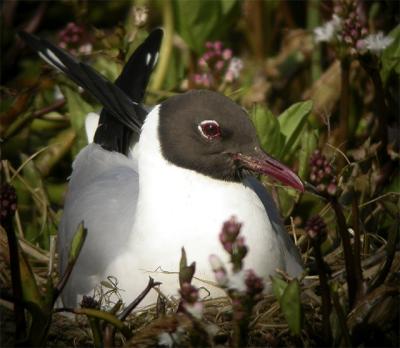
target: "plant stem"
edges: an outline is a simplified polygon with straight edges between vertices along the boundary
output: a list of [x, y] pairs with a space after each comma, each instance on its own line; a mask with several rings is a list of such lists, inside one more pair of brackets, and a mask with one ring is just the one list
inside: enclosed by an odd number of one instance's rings
[[99, 320], [96, 318], [95, 318], [88, 316], [88, 319], [91, 330], [93, 337], [93, 341], [94, 347], [98, 348], [102, 348], [103, 347], [103, 343], [100, 326]]
[[359, 59], [360, 63], [363, 68], [369, 75], [374, 85], [375, 91], [375, 96], [374, 100], [377, 108], [378, 130], [379, 137], [382, 142], [382, 144], [380, 153], [381, 157], [381, 161], [385, 161], [387, 158], [386, 148], [388, 143], [388, 133], [387, 128], [388, 124], [387, 115], [390, 113], [386, 104], [385, 94], [383, 84], [379, 72], [377, 59], [371, 55], [365, 55]]
[[348, 287], [349, 307], [352, 308], [356, 301], [360, 287], [359, 280], [356, 275], [355, 268], [354, 258], [352, 250], [348, 231], [347, 227], [346, 220], [341, 207], [338, 202], [336, 197], [330, 198], [330, 203], [335, 212], [338, 224], [338, 230], [340, 234], [342, 240], [343, 248], [345, 259], [346, 275], [346, 279]]
[[359, 203], [358, 194], [353, 188], [353, 194], [354, 198], [352, 204], [353, 227], [354, 233], [354, 266], [357, 280], [360, 285], [359, 291], [363, 291], [363, 279], [361, 263], [361, 241], [360, 224]]
[[33, 120], [60, 108], [64, 106], [66, 102], [66, 99], [61, 99], [48, 106], [34, 112], [27, 112], [17, 118], [8, 128], [5, 132], [3, 143], [7, 141], [22, 128], [26, 125], [25, 124]]
[[330, 322], [330, 317], [332, 305], [331, 304], [330, 290], [327, 276], [325, 272], [324, 261], [321, 252], [321, 246], [319, 241], [312, 239], [312, 242], [320, 281], [321, 292], [322, 302], [322, 317], [323, 325], [324, 341], [325, 345], [329, 346], [331, 342], [332, 338], [332, 332]]
[[[320, 0], [309, 0], [307, 7], [307, 29], [310, 31], [319, 25], [320, 18], [319, 6]], [[321, 75], [321, 67], [320, 63], [321, 59], [321, 49], [320, 45], [316, 45], [313, 50], [311, 58], [311, 81], [313, 82], [318, 80]]]
[[113, 314], [105, 312], [100, 310], [89, 308], [61, 308], [56, 310], [58, 312], [63, 311], [73, 313], [79, 315], [85, 315], [93, 318], [97, 318], [111, 324], [116, 328], [121, 331], [125, 338], [130, 338], [132, 335], [132, 333], [128, 326], [127, 326]]
[[3, 224], [7, 234], [9, 250], [11, 275], [13, 295], [15, 299], [14, 306], [14, 311], [16, 327], [16, 342], [20, 341], [26, 337], [26, 323], [24, 311], [24, 307], [22, 304], [23, 299], [22, 290], [20, 267], [19, 254], [19, 250], [17, 238], [14, 230], [11, 216], [7, 216], [2, 223]]
[[163, 25], [165, 34], [160, 52], [160, 60], [156, 70], [154, 74], [154, 78], [151, 85], [151, 90], [160, 90], [162, 86], [164, 81], [171, 61], [171, 57], [173, 46], [174, 21], [173, 14], [173, 6], [171, 0], [165, 0], [162, 2], [163, 10]]
[[343, 346], [346, 347], [351, 347], [351, 341], [348, 328], [346, 322], [346, 318], [339, 300], [337, 293], [334, 290], [332, 293], [332, 297], [333, 303], [341, 329], [343, 336], [344, 343]]
[[118, 319], [122, 321], [126, 319], [126, 317], [130, 314], [133, 309], [137, 307], [137, 306], [149, 292], [153, 287], [162, 284], [159, 282], [155, 282], [153, 278], [149, 277], [149, 281], [146, 287], [138, 297], [132, 302], [129, 305], [118, 317]]
[[[347, 145], [349, 134], [349, 118], [350, 96], [350, 87], [349, 83], [350, 73], [350, 60], [347, 56], [341, 59], [341, 84], [340, 107], [339, 132], [337, 136], [337, 146], [342, 150], [340, 151], [346, 152]], [[339, 157], [338, 163], [339, 169], [343, 168], [345, 162], [343, 158]]]

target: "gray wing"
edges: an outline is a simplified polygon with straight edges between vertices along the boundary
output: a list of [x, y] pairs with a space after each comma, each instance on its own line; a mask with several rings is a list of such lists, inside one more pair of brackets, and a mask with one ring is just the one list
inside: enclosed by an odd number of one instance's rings
[[244, 184], [255, 192], [263, 204], [266, 212], [271, 222], [271, 224], [278, 238], [281, 247], [281, 251], [284, 256], [286, 271], [291, 277], [299, 277], [304, 271], [301, 257], [299, 252], [283, 225], [281, 217], [272, 198], [268, 192], [260, 182], [254, 177], [248, 176], [243, 179]]
[[132, 230], [138, 195], [138, 181], [137, 164], [134, 159], [129, 159], [120, 153], [106, 151], [96, 144], [90, 144], [81, 151], [74, 162], [63, 214], [59, 228], [58, 247], [61, 275], [67, 267], [69, 247], [74, 233], [81, 220], [88, 230], [88, 235], [70, 278], [63, 292], [62, 297], [65, 306], [75, 306], [77, 302], [77, 294], [84, 294], [90, 291], [101, 279], [102, 273], [115, 257], [120, 254]]

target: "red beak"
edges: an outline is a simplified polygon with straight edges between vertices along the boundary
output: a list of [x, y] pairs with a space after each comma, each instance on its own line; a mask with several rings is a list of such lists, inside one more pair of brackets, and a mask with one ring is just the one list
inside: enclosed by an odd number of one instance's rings
[[284, 184], [289, 186], [302, 192], [304, 192], [304, 186], [300, 178], [290, 169], [281, 163], [265, 153], [260, 150], [256, 150], [255, 155], [246, 155], [239, 153], [233, 154], [233, 158], [237, 161], [244, 167], [253, 171], [263, 174], [267, 175], [279, 181]]

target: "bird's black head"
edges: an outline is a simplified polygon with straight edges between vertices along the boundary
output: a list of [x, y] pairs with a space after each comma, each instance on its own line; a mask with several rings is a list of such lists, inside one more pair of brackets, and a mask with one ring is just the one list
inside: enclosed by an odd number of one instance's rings
[[304, 190], [299, 178], [289, 169], [267, 155], [260, 148], [255, 130], [245, 110], [226, 97], [215, 92], [204, 90], [195, 90], [168, 99], [162, 103], [159, 112], [159, 135], [162, 152], [165, 159], [174, 164], [183, 168], [190, 169], [216, 179], [237, 182], [241, 180], [244, 171], [250, 171], [269, 175], [297, 189]]

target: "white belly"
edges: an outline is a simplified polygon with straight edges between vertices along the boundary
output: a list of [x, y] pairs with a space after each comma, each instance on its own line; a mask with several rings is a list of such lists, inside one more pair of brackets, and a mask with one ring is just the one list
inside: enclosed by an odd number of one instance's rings
[[[176, 294], [179, 287], [176, 275], [162, 274], [161, 271], [178, 272], [181, 252], [181, 247], [185, 248], [189, 263], [195, 260], [196, 264], [195, 277], [208, 281], [214, 281], [214, 276], [208, 261], [209, 255], [216, 254], [225, 261], [229, 270], [229, 255], [223, 249], [219, 240], [219, 235], [223, 223], [233, 215], [243, 224], [241, 232], [250, 251], [245, 259], [245, 268], [251, 268], [266, 279], [275, 269], [284, 267], [279, 245], [262, 204], [254, 192], [241, 184], [218, 181], [192, 171], [176, 167], [164, 162], [159, 170], [140, 170], [141, 181], [137, 213], [131, 237], [127, 244], [126, 253], [109, 266], [108, 273], [117, 276], [121, 288], [126, 290], [124, 297], [126, 301], [131, 300], [142, 291], [148, 280], [148, 275], [162, 282], [161, 290], [168, 295]], [[220, 295], [215, 288], [203, 283], [214, 296]], [[150, 296], [145, 303], [150, 303], [156, 297]]]

